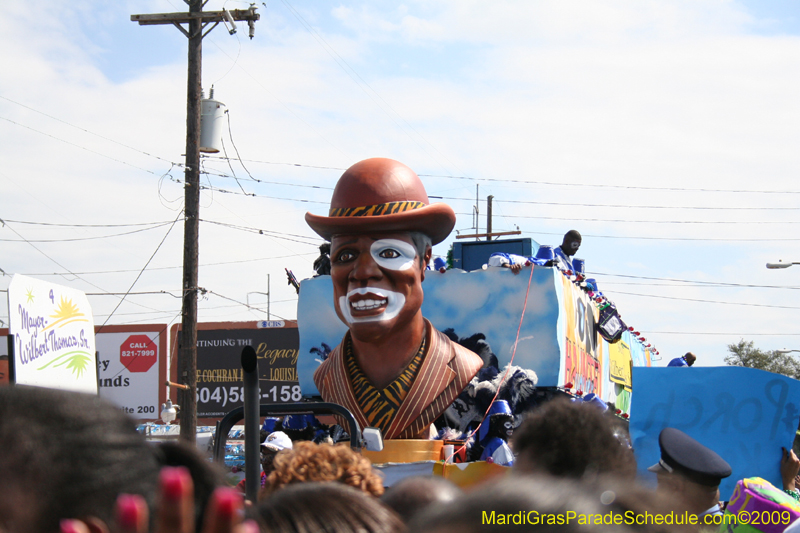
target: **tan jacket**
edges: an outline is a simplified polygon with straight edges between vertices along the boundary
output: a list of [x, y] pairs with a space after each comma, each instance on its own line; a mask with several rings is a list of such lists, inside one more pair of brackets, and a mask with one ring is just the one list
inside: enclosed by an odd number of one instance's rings
[[[392, 439], [428, 438], [428, 428], [453, 402], [483, 365], [482, 359], [476, 354], [451, 340], [432, 326], [426, 318], [427, 334], [427, 352], [416, 378], [383, 438]], [[324, 401], [339, 404], [352, 412], [361, 429], [369, 425], [356, 401], [348, 376], [340, 343], [314, 373], [314, 381]]]

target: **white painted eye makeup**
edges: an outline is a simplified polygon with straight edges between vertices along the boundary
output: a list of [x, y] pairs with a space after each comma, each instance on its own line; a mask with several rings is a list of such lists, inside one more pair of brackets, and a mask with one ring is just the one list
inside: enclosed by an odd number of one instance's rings
[[381, 239], [374, 242], [370, 248], [370, 252], [374, 260], [380, 267], [391, 270], [400, 271], [406, 270], [412, 268], [417, 255], [415, 247], [407, 242], [396, 239]]

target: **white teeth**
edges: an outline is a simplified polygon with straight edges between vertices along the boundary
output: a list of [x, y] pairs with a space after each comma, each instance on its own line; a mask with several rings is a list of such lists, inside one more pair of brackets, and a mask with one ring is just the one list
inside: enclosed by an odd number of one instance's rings
[[351, 306], [355, 309], [360, 310], [367, 310], [376, 309], [387, 304], [387, 299], [376, 300], [370, 299], [365, 299], [351, 302]]

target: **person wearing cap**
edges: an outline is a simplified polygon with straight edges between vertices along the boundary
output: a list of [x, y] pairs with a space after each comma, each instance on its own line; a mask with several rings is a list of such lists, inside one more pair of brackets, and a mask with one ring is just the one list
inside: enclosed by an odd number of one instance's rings
[[328, 217], [306, 213], [306, 221], [313, 230], [331, 243], [331, 275], [336, 313], [349, 329], [340, 343], [314, 373], [314, 381], [323, 399], [343, 406], [352, 412], [361, 427], [378, 427], [386, 439], [429, 438], [431, 425], [456, 398], [483, 365], [481, 358], [435, 329], [422, 315], [421, 306], [423, 299], [422, 283], [433, 245], [443, 241], [456, 223], [453, 209], [442, 203], [430, 204], [422, 182], [414, 171], [400, 162], [383, 158], [374, 158], [359, 162], [347, 169], [339, 179], [333, 193]]
[[668, 493], [686, 506], [685, 510], [700, 516], [709, 515], [723, 515], [719, 505], [719, 486], [722, 480], [730, 476], [732, 472], [730, 465], [718, 454], [678, 429], [667, 427], [662, 430], [659, 436], [659, 444], [661, 455], [660, 461], [647, 469], [656, 473], [658, 480], [658, 490]]
[[672, 359], [667, 366], [670, 367], [689, 367], [693, 365], [696, 360], [696, 356], [691, 352], [687, 352], [684, 356]]
[[[260, 487], [264, 486], [268, 475], [274, 470], [274, 459], [278, 452], [285, 449], [291, 450], [293, 447], [291, 439], [283, 431], [275, 431], [266, 436], [260, 447], [261, 463], [262, 469], [260, 481]], [[246, 492], [245, 480], [244, 478], [237, 484], [236, 489], [243, 494]]]
[[481, 443], [484, 447], [479, 460], [495, 463], [502, 466], [513, 466], [515, 457], [508, 443], [513, 434], [513, 416], [507, 400], [496, 400], [490, 408], [488, 416], [484, 420], [479, 432]]

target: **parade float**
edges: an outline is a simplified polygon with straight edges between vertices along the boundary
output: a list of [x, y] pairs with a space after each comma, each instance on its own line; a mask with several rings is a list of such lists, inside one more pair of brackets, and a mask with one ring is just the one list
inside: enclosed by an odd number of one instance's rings
[[[373, 159], [355, 164], [339, 179], [328, 216], [306, 215], [307, 222], [322, 238], [331, 239], [332, 275], [320, 275], [300, 282], [298, 310], [299, 348], [297, 374], [304, 399], [334, 401], [354, 411], [360, 427], [381, 425], [386, 438], [382, 452], [364, 451], [378, 465], [406, 465], [402, 471], [438, 469], [440, 474], [450, 468], [449, 462], [463, 462], [452, 467], [464, 471], [464, 463], [477, 462], [490, 421], [488, 416], [497, 401], [505, 402], [512, 426], [518, 426], [525, 413], [558, 395], [590, 400], [626, 419], [630, 413], [632, 366], [649, 366], [657, 352], [621, 315], [602, 293], [596, 280], [586, 278], [582, 261], [564, 258], [561, 249], [530, 242], [531, 255], [516, 269], [491, 266], [489, 250], [481, 268], [472, 271], [456, 268], [426, 269], [417, 274], [424, 296], [414, 294], [413, 269], [425, 250], [403, 232], [427, 233], [435, 244], [443, 240], [453, 227], [452, 210], [442, 204], [430, 204], [419, 178], [406, 166], [390, 160]], [[427, 321], [420, 351], [420, 368], [414, 368], [398, 404], [391, 404], [392, 383], [373, 388], [359, 366], [374, 362], [357, 356], [356, 349], [369, 351], [371, 342], [393, 351], [385, 340], [402, 328], [401, 319], [411, 325], [419, 314]], [[446, 384], [429, 367], [424, 351], [436, 348], [451, 362]], [[397, 305], [384, 280], [403, 276], [409, 286]], [[433, 405], [445, 403], [428, 418], [425, 405], [415, 411], [405, 406], [416, 401]], [[388, 422], [373, 414], [373, 410], [389, 411]], [[403, 314], [406, 298], [419, 306]], [[468, 376], [454, 393], [451, 388], [464, 375]], [[472, 355], [458, 363], [463, 347]], [[421, 263], [431, 263], [429, 244], [427, 255]], [[381, 357], [383, 352], [375, 349], [370, 357]], [[412, 326], [406, 326], [406, 335], [413, 336]], [[494, 250], [503, 242], [492, 241]], [[413, 426], [414, 415], [422, 421]]]

